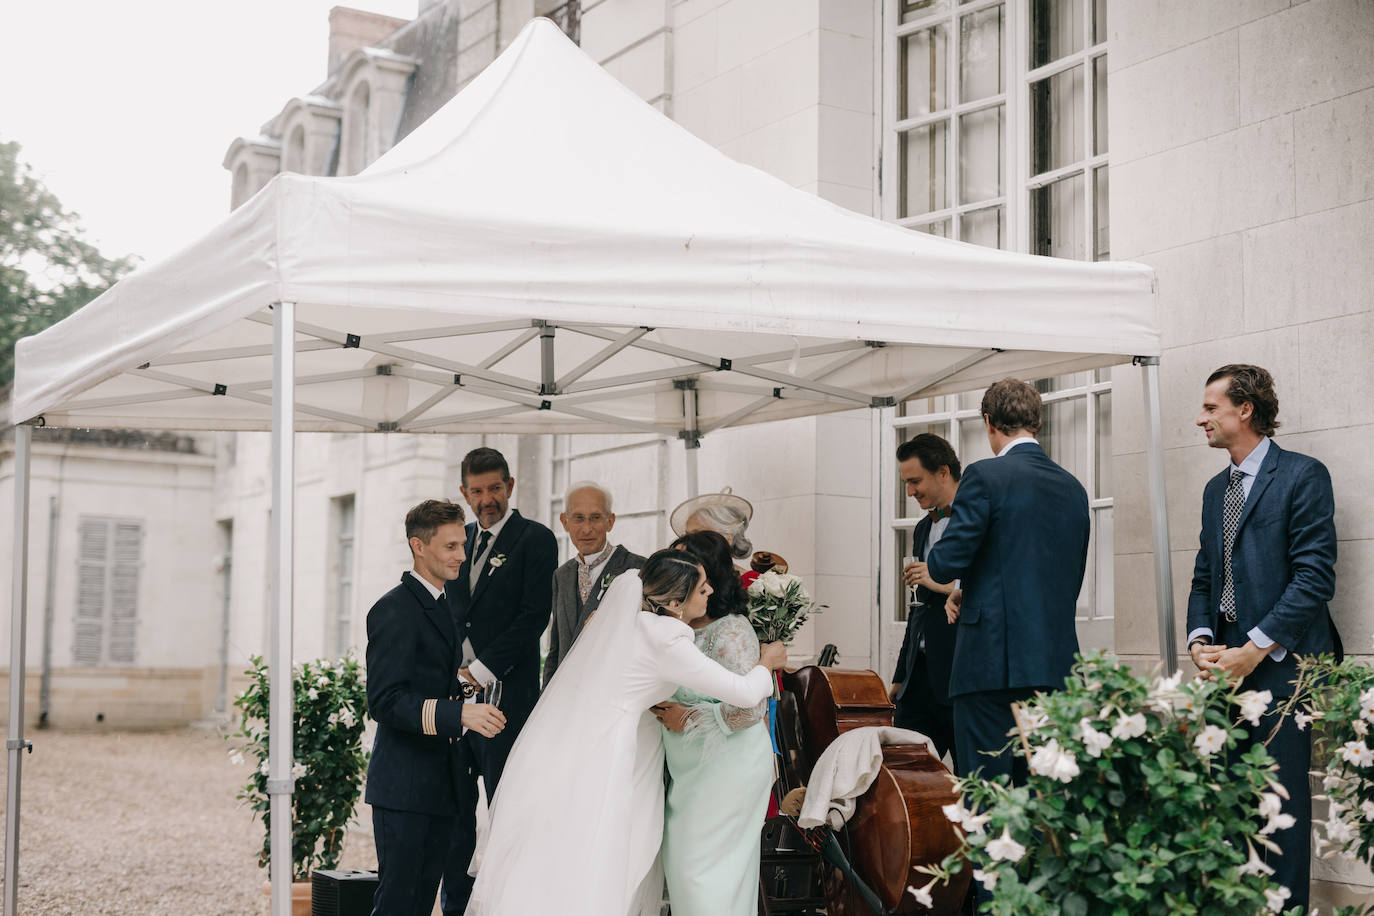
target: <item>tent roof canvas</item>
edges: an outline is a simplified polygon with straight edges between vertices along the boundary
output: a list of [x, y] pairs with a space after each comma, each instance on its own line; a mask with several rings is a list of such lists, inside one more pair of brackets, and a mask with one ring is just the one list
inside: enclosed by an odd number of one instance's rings
[[667, 435], [975, 388], [1001, 376], [1043, 377], [1160, 353], [1153, 271], [1144, 265], [1035, 257], [944, 240], [842, 209], [723, 155], [645, 103], [608, 75], [547, 20], [534, 20], [493, 64], [436, 114], [359, 175], [334, 179], [282, 173], [210, 233], [166, 260], [139, 270], [68, 319], [18, 344], [11, 419], [63, 426], [265, 430], [271, 426], [272, 303], [297, 303], [297, 429], [322, 431], [593, 432], [636, 430]]

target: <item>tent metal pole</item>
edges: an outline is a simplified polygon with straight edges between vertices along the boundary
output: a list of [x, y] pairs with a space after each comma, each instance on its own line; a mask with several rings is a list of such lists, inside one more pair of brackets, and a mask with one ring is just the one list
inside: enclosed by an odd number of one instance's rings
[[699, 493], [699, 479], [698, 454], [700, 447], [700, 436], [697, 405], [698, 395], [695, 378], [689, 378], [676, 381], [674, 385], [683, 391], [683, 406], [684, 428], [681, 434], [684, 444], [686, 464], [687, 490], [688, 498], [696, 497]]
[[294, 303], [282, 302], [275, 306], [274, 325], [272, 455], [272, 617], [270, 659], [269, 747], [269, 777], [267, 781], [271, 841], [270, 846], [271, 916], [290, 916], [293, 872], [292, 828], [294, 780], [292, 776], [293, 716], [292, 626], [293, 618], [294, 404], [295, 334]]
[[30, 747], [24, 736], [25, 663], [27, 608], [28, 538], [31, 455], [31, 428], [23, 425], [14, 427], [14, 484], [11, 606], [12, 610], [7, 749], [7, 793], [4, 877], [4, 916], [17, 916], [17, 908], [21, 774], [23, 752]]
[[1160, 657], [1164, 675], [1171, 675], [1177, 670], [1177, 655], [1175, 639], [1175, 616], [1162, 437], [1162, 413], [1159, 383], [1159, 357], [1136, 357], [1134, 363], [1142, 368], [1146, 433], [1147, 465], [1158, 618]]

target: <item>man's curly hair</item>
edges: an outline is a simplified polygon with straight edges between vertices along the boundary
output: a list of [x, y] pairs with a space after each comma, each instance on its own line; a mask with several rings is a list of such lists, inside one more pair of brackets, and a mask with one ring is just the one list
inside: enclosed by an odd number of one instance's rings
[[1253, 412], [1250, 421], [1255, 433], [1271, 438], [1280, 425], [1278, 418], [1279, 403], [1272, 376], [1267, 370], [1257, 366], [1246, 364], [1229, 364], [1219, 368], [1208, 377], [1206, 385], [1210, 385], [1220, 379], [1229, 379], [1226, 395], [1237, 408], [1244, 403], [1251, 403]]

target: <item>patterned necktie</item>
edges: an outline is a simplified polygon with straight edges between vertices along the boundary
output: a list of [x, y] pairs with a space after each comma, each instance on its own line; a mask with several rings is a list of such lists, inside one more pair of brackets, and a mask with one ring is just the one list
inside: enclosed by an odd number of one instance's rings
[[1232, 561], [1232, 551], [1245, 501], [1243, 482], [1246, 474], [1240, 469], [1231, 469], [1229, 482], [1224, 494], [1223, 515], [1223, 584], [1220, 607], [1225, 620], [1233, 623], [1237, 621], [1236, 603], [1231, 565]]
[[584, 604], [589, 600], [592, 588], [591, 570], [604, 561], [614, 548], [608, 543], [599, 554], [585, 560], [579, 553], [577, 570], [579, 595], [581, 600]]
[[482, 570], [481, 561], [492, 536], [490, 530], [482, 530], [479, 535], [477, 548], [473, 556], [469, 574], [470, 578], [469, 584], [470, 592], [474, 592]]

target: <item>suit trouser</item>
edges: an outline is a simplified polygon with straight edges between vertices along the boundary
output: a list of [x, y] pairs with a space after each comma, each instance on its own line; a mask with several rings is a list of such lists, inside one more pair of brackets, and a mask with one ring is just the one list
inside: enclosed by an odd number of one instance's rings
[[[1279, 854], [1257, 845], [1257, 852], [1275, 872], [1269, 880], [1290, 890], [1291, 896], [1284, 906], [1308, 906], [1310, 889], [1311, 821], [1311, 791], [1308, 777], [1311, 761], [1311, 732], [1299, 730], [1291, 714], [1284, 719], [1277, 732], [1268, 744], [1269, 753], [1279, 765], [1276, 780], [1289, 792], [1289, 799], [1283, 800], [1281, 811], [1294, 816], [1295, 824], [1270, 836], [1281, 849]], [[1273, 711], [1287, 701], [1288, 697], [1277, 697], [1268, 707], [1258, 726], [1242, 720], [1239, 726], [1247, 732], [1232, 753], [1238, 756], [1268, 739], [1276, 721]], [[1233, 720], [1240, 714], [1237, 709], [1231, 709]]]
[[927, 736], [935, 745], [938, 756], [942, 757], [949, 751], [952, 755], [954, 769], [958, 772], [958, 756], [955, 739], [954, 712], [948, 700], [940, 701], [932, 687], [925, 653], [921, 652], [915, 659], [902, 692], [896, 702], [894, 721], [896, 727], [917, 731]]
[[1023, 757], [1013, 755], [1007, 734], [1016, 725], [1010, 704], [1028, 700], [1035, 693], [1035, 688], [1016, 688], [963, 694], [952, 698], [954, 718], [957, 774], [963, 777], [980, 769], [984, 778], [991, 779], [1004, 774], [1009, 775], [1013, 785], [1024, 785], [1028, 775], [1027, 760]]
[[523, 718], [518, 722], [509, 719], [504, 730], [494, 738], [487, 739], [469, 730], [460, 740], [460, 764], [463, 768], [462, 787], [458, 800], [458, 813], [443, 870], [442, 909], [445, 916], [460, 916], [466, 908], [474, 882], [467, 872], [476, 847], [477, 776], [481, 774], [490, 806], [512, 745], [523, 722]]
[[372, 812], [375, 845], [378, 861], [379, 882], [374, 895], [372, 916], [429, 916], [437, 893], [455, 816], [438, 816], [374, 806]]

